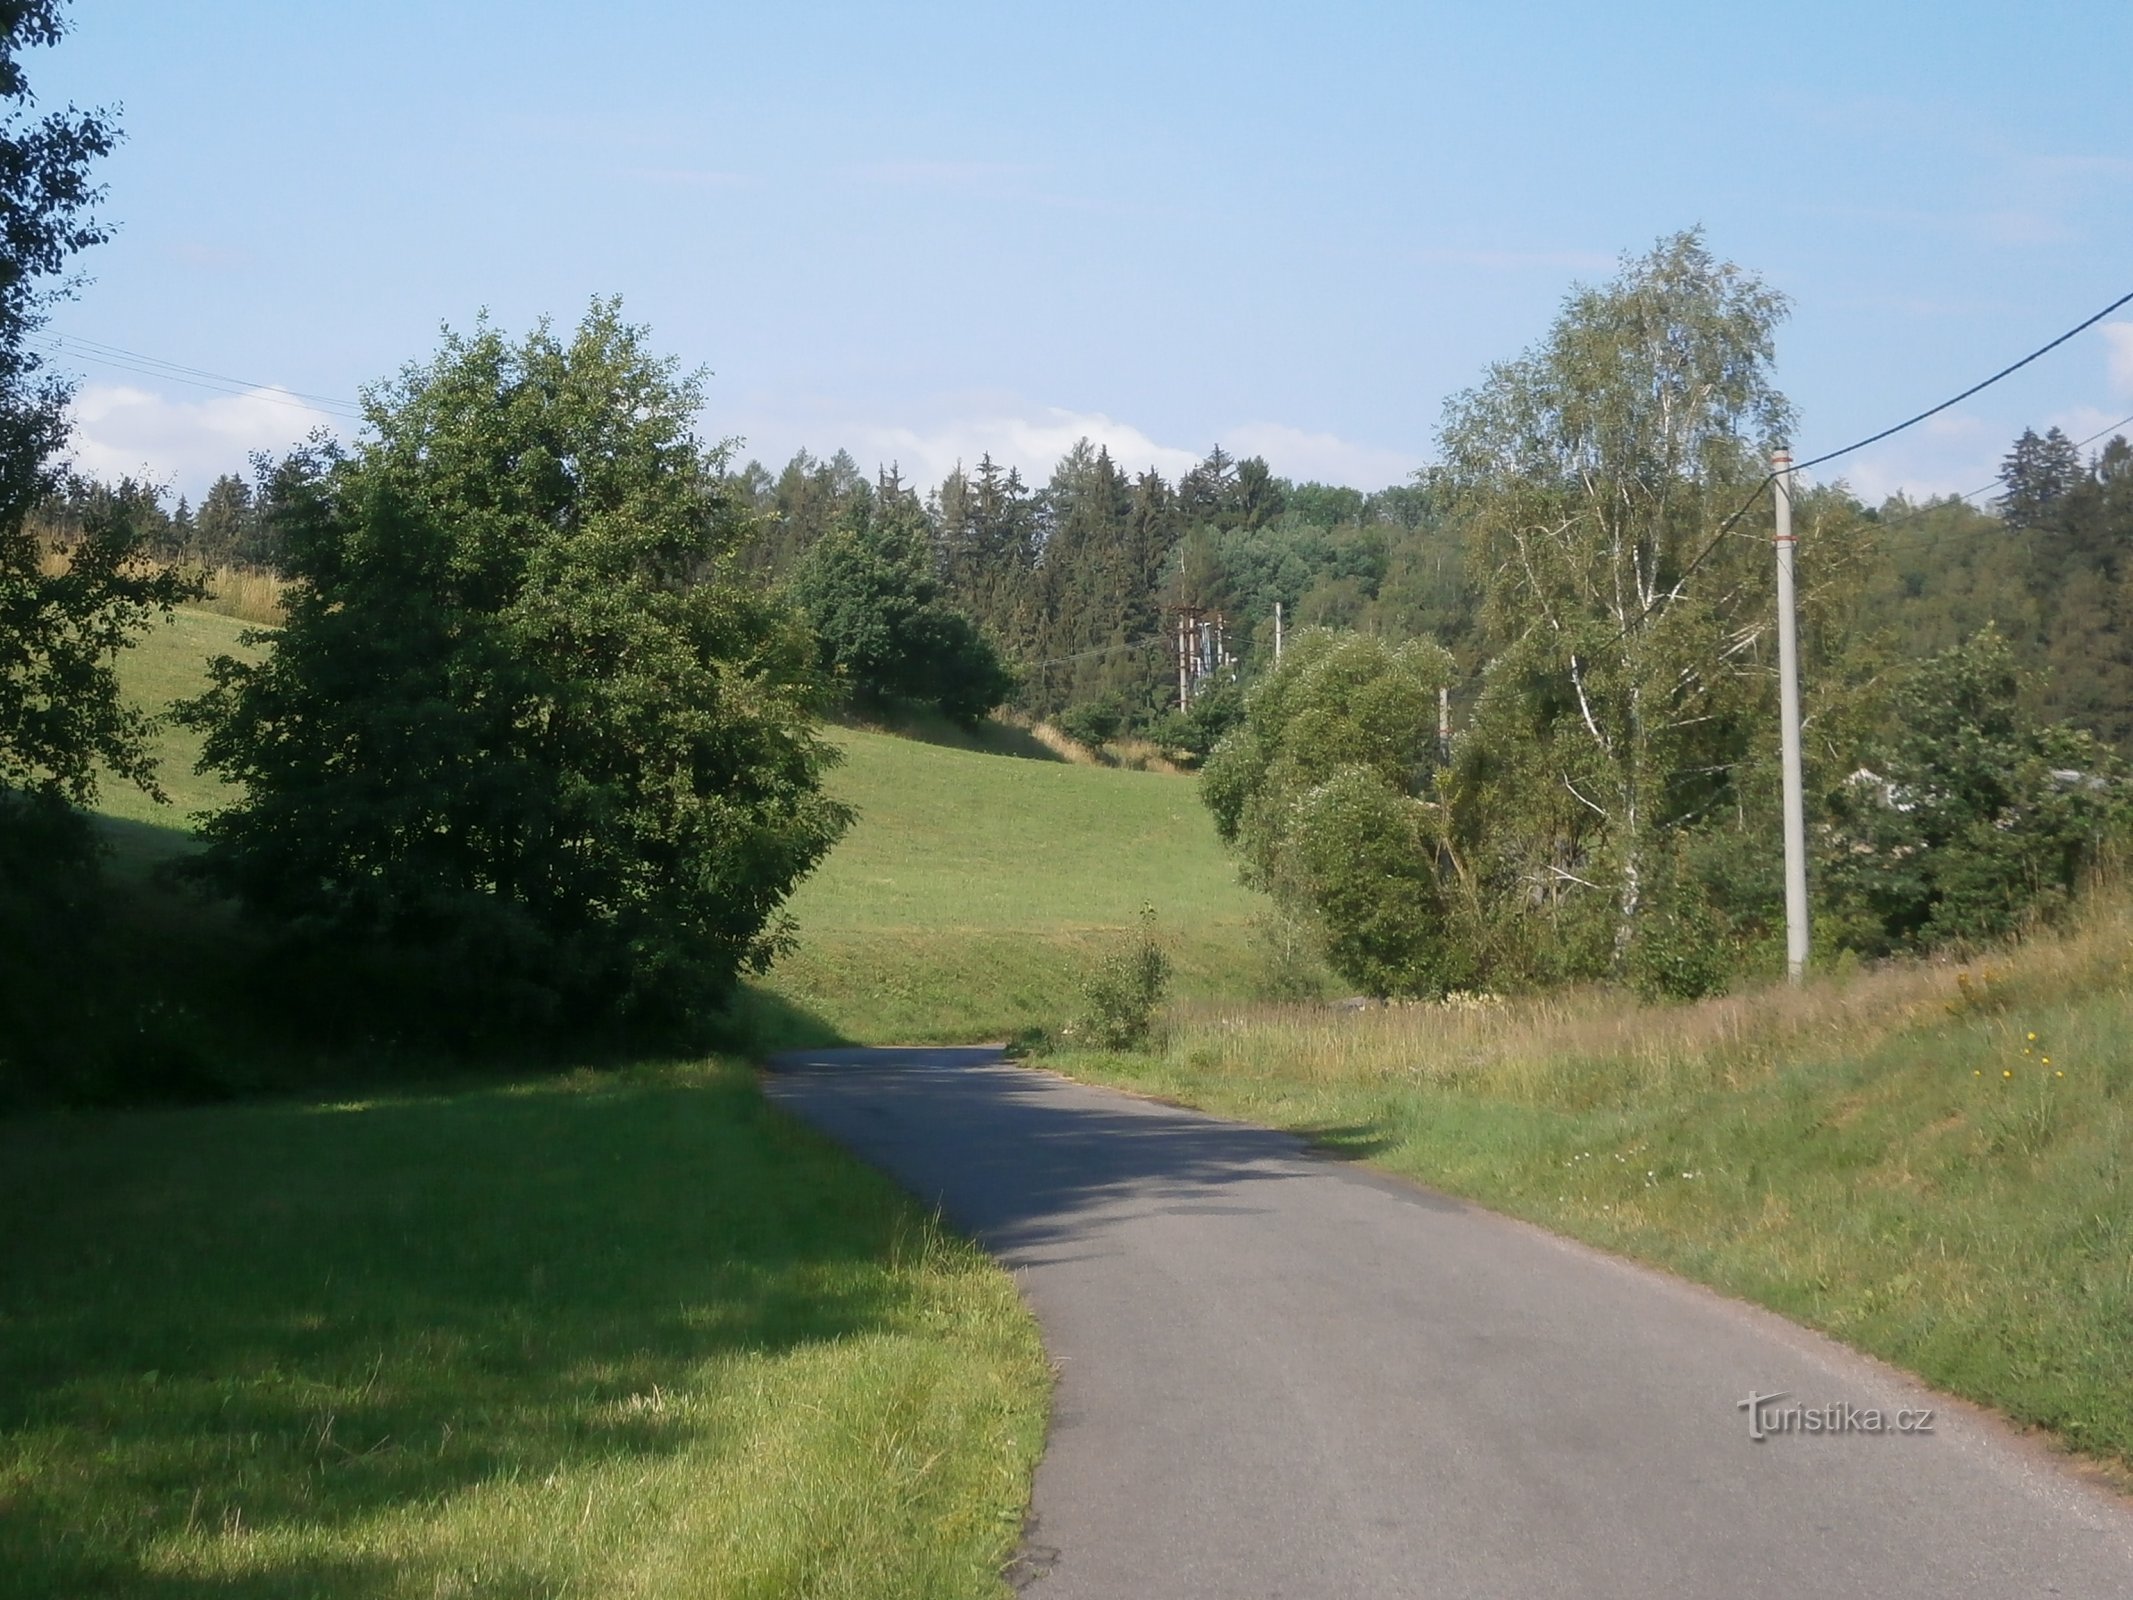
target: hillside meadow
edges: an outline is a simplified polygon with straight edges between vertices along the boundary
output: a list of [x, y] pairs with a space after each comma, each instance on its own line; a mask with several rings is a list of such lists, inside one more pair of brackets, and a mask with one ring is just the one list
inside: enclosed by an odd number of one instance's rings
[[[789, 902], [800, 942], [755, 988], [745, 1007], [748, 1028], [763, 1042], [953, 1042], [1059, 1029], [1073, 1018], [1083, 977], [1145, 904], [1152, 904], [1177, 967], [1176, 992], [1188, 999], [1239, 998], [1251, 992], [1260, 959], [1252, 933], [1263, 900], [1241, 886], [1188, 776], [1070, 763], [1019, 730], [991, 725], [976, 739], [928, 728], [936, 742], [854, 727], [829, 730], [842, 756], [828, 787], [857, 811], [857, 823]], [[221, 802], [223, 786], [194, 772], [198, 737], [166, 724], [156, 744], [168, 806], [125, 786], [107, 785], [102, 805], [121, 864], [142, 864], [181, 848], [190, 814]], [[212, 655], [242, 652], [246, 621], [187, 607], [121, 659], [122, 679], [138, 703], [157, 707], [200, 690]]]
[[[477, 1069], [368, 1044], [359, 1018], [318, 1018], [314, 1039], [288, 1040], [238, 1017], [240, 931], [224, 911], [172, 893], [151, 869], [188, 848], [188, 818], [224, 792], [192, 770], [198, 740], [167, 724], [156, 741], [169, 803], [112, 785], [103, 794], [118, 948], [149, 1003], [193, 1012], [208, 1070], [131, 1082], [125, 1096], [234, 1102], [16, 1112], [0, 1124], [0, 1506], [0, 1592], [91, 1597], [485, 1595], [1000, 1596], [1044, 1433], [1050, 1380], [1034, 1323], [1003, 1272], [884, 1180], [766, 1104], [741, 1058], [488, 1061]], [[244, 650], [245, 621], [187, 608], [120, 659], [129, 693], [152, 708], [198, 690], [213, 653]]]
[[856, 730], [837, 731], [844, 757], [829, 786], [858, 811], [858, 823], [791, 902], [801, 944], [764, 979], [764, 989], [848, 1038], [868, 1042], [948, 1042], [1007, 1037], [1032, 1027], [1055, 1031], [1073, 1018], [1082, 978], [1145, 904], [1153, 905], [1177, 969], [1177, 992], [1191, 998], [1239, 997], [1250, 991], [1256, 959], [1252, 931], [1260, 897], [1242, 888], [1188, 777], [988, 754]]

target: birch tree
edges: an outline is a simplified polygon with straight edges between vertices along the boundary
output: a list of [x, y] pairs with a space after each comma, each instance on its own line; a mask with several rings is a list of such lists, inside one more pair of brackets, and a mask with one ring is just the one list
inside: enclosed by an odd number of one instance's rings
[[1787, 302], [1753, 275], [1713, 257], [1698, 230], [1667, 237], [1604, 285], [1574, 290], [1544, 339], [1450, 402], [1441, 436], [1446, 468], [1475, 567], [1491, 661], [1464, 753], [1467, 845], [1524, 904], [1576, 910], [1604, 942], [1601, 962], [1622, 963], [1648, 895], [1657, 845], [1722, 799], [1753, 702], [1770, 619], [1768, 561], [1749, 526], [1723, 538], [1720, 526], [1759, 483], [1767, 450], [1787, 436], [1792, 412], [1772, 383], [1773, 335]]

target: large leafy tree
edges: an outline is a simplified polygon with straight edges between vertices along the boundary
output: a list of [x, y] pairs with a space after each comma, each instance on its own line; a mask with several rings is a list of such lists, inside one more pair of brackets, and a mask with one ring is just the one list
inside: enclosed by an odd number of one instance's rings
[[864, 702], [907, 701], [935, 708], [961, 725], [973, 725], [1014, 691], [1014, 680], [994, 648], [969, 618], [946, 603], [934, 574], [927, 520], [914, 499], [885, 487], [875, 495], [856, 502], [839, 527], [819, 540], [800, 561], [788, 587], [815, 630], [824, 667], [853, 695]]
[[1606, 285], [1575, 291], [1543, 341], [1449, 404], [1443, 435], [1445, 472], [1481, 591], [1490, 665], [1463, 754], [1474, 835], [1466, 843], [1505, 894], [1578, 911], [1587, 931], [1603, 931], [1601, 964], [1626, 958], [1666, 834], [1719, 803], [1763, 684], [1769, 622], [1767, 562], [1748, 541], [1718, 538], [1723, 522], [1760, 480], [1766, 450], [1786, 436], [1792, 413], [1769, 376], [1783, 298], [1740, 268], [1715, 260], [1696, 231], [1665, 238]]
[[157, 514], [152, 496], [130, 484], [102, 496], [64, 553], [50, 547], [31, 513], [60, 487], [69, 387], [44, 368], [28, 337], [43, 324], [52, 303], [74, 291], [67, 265], [75, 254], [107, 237], [93, 211], [102, 193], [90, 180], [91, 165], [113, 148], [117, 129], [107, 114], [73, 109], [36, 116], [21, 56], [28, 48], [54, 44], [65, 30], [59, 3], [0, 3], [0, 280], [0, 849], [11, 829], [34, 828], [35, 850], [11, 850], [17, 870], [31, 870], [67, 820], [62, 807], [93, 799], [101, 769], [153, 789], [147, 742], [150, 720], [122, 702], [113, 663], [157, 609], [167, 608], [187, 593], [183, 580], [147, 569], [136, 560]]
[[1833, 798], [1825, 887], [1841, 940], [1871, 953], [1954, 940], [1978, 942], [1999, 938], [2065, 910], [2105, 847], [2133, 815], [2124, 764], [2083, 729], [2038, 721], [2021, 710], [2021, 675], [2006, 641], [1989, 629], [1911, 669], [1895, 690], [1875, 769], [1859, 769]]
[[697, 1001], [769, 959], [787, 936], [780, 902], [837, 838], [848, 816], [817, 784], [832, 755], [812, 719], [821, 694], [811, 637], [780, 601], [729, 579], [728, 556], [742, 518], [725, 493], [721, 461], [691, 431], [699, 393], [603, 303], [568, 337], [542, 326], [516, 344], [485, 323], [367, 397], [367, 436], [347, 454], [315, 446], [280, 473], [273, 511], [287, 550], [288, 620], [259, 664], [219, 659], [210, 690], [183, 713], [206, 732], [206, 764], [236, 782], [243, 797], [208, 820], [203, 873], [288, 927], [420, 953], [446, 1001], [504, 1001], [530, 1015], [660, 1009]]

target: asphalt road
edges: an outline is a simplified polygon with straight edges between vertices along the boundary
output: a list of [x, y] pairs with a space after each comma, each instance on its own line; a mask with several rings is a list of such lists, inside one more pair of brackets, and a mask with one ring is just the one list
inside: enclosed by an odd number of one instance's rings
[[[1294, 1139], [1071, 1083], [970, 1049], [802, 1052], [774, 1063], [770, 1096], [881, 1167], [987, 1245], [1017, 1276], [1060, 1374], [1019, 1582], [1035, 1600], [1358, 1597], [1693, 1597], [1697, 1600], [2078, 1596], [2086, 1600], [2133, 1598], [2133, 1513], [2006, 1428], [1781, 1319], [1410, 1185], [1307, 1154]], [[1851, 1407], [1845, 1432], [1774, 1432], [1790, 1406]], [[1860, 1432], [1865, 1408], [1933, 1412], [1930, 1432]], [[1756, 1442], [1741, 1404], [1753, 1392], [1788, 1396], [1762, 1410], [1770, 1437]]]

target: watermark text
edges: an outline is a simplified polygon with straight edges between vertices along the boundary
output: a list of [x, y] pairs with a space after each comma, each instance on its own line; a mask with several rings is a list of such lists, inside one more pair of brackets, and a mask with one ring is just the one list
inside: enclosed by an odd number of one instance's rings
[[1753, 1391], [1735, 1407], [1747, 1414], [1750, 1439], [1760, 1443], [1779, 1436], [1889, 1435], [1932, 1434], [1935, 1423], [1935, 1410], [1929, 1407], [1905, 1407], [1892, 1410], [1846, 1403], [1806, 1404], [1789, 1392], [1762, 1393]]

